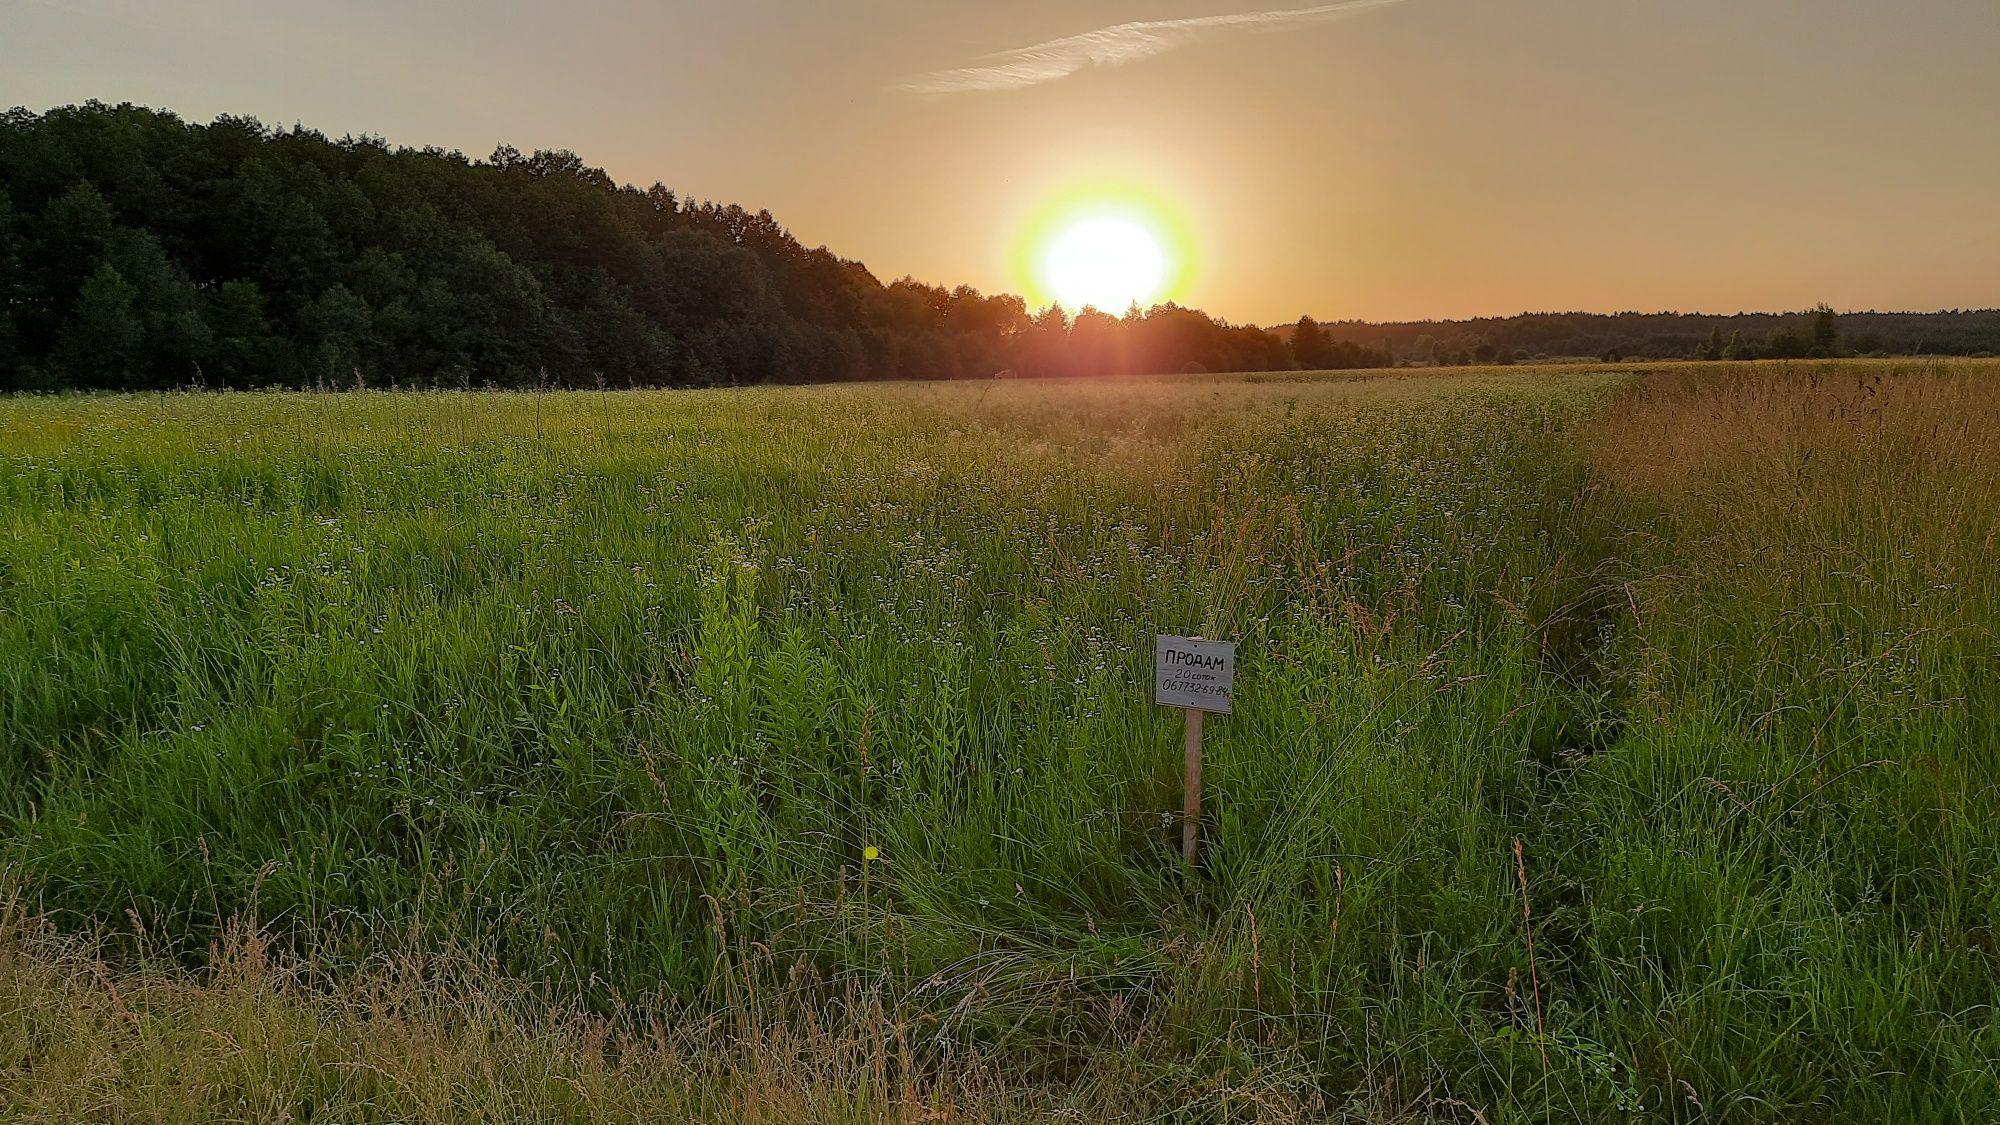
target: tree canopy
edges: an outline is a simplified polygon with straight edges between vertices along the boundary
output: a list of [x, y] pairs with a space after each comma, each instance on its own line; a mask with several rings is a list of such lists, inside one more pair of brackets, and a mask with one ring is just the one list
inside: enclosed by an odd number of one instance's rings
[[665, 186], [625, 187], [569, 151], [524, 153], [504, 145], [482, 162], [445, 150], [394, 148], [372, 137], [338, 139], [229, 116], [201, 126], [149, 108], [94, 103], [37, 114], [17, 109], [0, 116], [0, 389], [421, 385], [677, 386], [868, 379], [1260, 369], [1294, 364], [1282, 339], [1168, 304], [1116, 318], [1094, 310], [1033, 316], [1019, 297], [876, 278], [859, 262], [801, 244], [769, 212], [682, 198]]

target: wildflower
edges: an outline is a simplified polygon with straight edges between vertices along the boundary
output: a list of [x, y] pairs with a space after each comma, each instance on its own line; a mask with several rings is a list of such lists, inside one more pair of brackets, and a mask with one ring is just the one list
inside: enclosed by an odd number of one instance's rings
[[878, 848], [872, 845], [864, 847], [862, 854], [862, 858], [867, 862], [872, 862], [879, 859], [880, 853]]

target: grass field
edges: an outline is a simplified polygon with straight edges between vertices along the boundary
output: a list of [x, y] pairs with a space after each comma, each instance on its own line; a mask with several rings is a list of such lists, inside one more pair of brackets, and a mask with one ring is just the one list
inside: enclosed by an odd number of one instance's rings
[[[0, 400], [0, 1118], [43, 1121], [902, 1120], [1972, 1121], [2000, 1119], [2000, 543], [2000, 364], [1854, 363], [879, 386], [665, 393], [184, 395]], [[1238, 638], [1237, 713], [1209, 722], [1204, 869], [1179, 867], [1180, 717], [1149, 702], [1155, 632]]]

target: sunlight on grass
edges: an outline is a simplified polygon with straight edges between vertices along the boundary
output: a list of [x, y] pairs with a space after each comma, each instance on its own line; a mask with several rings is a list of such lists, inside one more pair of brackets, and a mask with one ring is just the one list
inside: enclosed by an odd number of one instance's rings
[[[0, 406], [0, 797], [7, 877], [22, 893], [3, 948], [0, 1089], [52, 1120], [183, 1097], [253, 1084], [289, 1113], [314, 1103], [445, 1121], [492, 1096], [554, 1116], [757, 1118], [743, 1107], [783, 1087], [791, 1119], [1009, 1115], [1185, 1112], [1204, 1119], [1600, 1119], [1639, 1112], [1752, 1120], [1959, 1120], [2000, 1106], [1993, 929], [2000, 830], [1982, 810], [1995, 791], [1996, 423], [1992, 365], [1824, 364], [1803, 368], [1476, 371], [1455, 376], [1266, 376], [641, 393], [248, 395], [14, 399]], [[1236, 714], [1209, 727], [1207, 869], [1191, 882], [1178, 869], [1178, 718], [1148, 700], [1155, 632], [1240, 639]], [[232, 1063], [154, 1072], [205, 1030], [239, 1045]], [[268, 1083], [239, 1069], [248, 1036], [270, 1035]], [[119, 1058], [131, 1065], [76, 1099], [71, 1076]], [[533, 1078], [477, 1070], [480, 1054], [544, 1065]], [[157, 1033], [121, 1041], [119, 1003]]]

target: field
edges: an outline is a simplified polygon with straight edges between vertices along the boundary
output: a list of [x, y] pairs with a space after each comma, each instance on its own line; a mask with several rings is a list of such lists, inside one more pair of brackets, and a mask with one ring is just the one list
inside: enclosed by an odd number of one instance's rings
[[[2000, 1119], [2000, 363], [1855, 362], [942, 384], [648, 393], [361, 393], [55, 397], [0, 400], [0, 1119], [45, 1121], [906, 1120], [1951, 1122]], [[1204, 866], [1179, 866], [1180, 716], [1149, 702], [1155, 632], [1239, 639], [1236, 714], [1209, 722]]]

